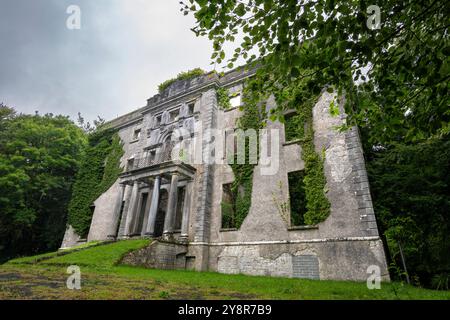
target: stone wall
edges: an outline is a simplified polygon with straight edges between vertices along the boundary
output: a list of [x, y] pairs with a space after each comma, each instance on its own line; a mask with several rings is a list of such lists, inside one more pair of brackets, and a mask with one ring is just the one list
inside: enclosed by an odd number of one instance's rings
[[[331, 204], [330, 215], [325, 221], [315, 226], [300, 228], [291, 228], [289, 215], [280, 210], [281, 205], [289, 202], [289, 194], [287, 173], [305, 168], [301, 156], [301, 147], [299, 143], [291, 143], [285, 140], [283, 125], [277, 122], [268, 124], [268, 129], [279, 129], [280, 139], [280, 156], [279, 167], [276, 173], [271, 175], [261, 175], [262, 164], [255, 166], [253, 178], [252, 203], [249, 213], [239, 230], [221, 230], [221, 205], [223, 184], [232, 182], [234, 178], [230, 165], [216, 166], [211, 213], [211, 233], [209, 245], [209, 269], [221, 272], [282, 276], [307, 275], [312, 278], [365, 280], [367, 267], [371, 265], [378, 265], [385, 279], [389, 279], [382, 242], [379, 238], [369, 190], [362, 149], [357, 128], [342, 132], [336, 129], [346, 121], [342, 103], [339, 107], [339, 116], [333, 116], [330, 111], [330, 103], [336, 99], [335, 95], [324, 91], [313, 109], [314, 140], [316, 152], [325, 155], [324, 170], [327, 182], [326, 195]], [[218, 112], [218, 128], [233, 128], [240, 115], [239, 109]], [[302, 258], [294, 258], [301, 254], [316, 256], [318, 268], [307, 264], [315, 259], [311, 259], [302, 266]], [[274, 107], [275, 102], [271, 98], [267, 103], [267, 109]], [[194, 255], [195, 241], [189, 248], [189, 254]], [[293, 270], [293, 266], [303, 267], [307, 271]], [[264, 245], [268, 242], [275, 242], [270, 245]], [[313, 272], [320, 269], [319, 275]]]
[[276, 276], [285, 277], [296, 277], [327, 280], [348, 280], [365, 281], [368, 277], [367, 268], [372, 265], [378, 266], [381, 270], [382, 280], [388, 281], [389, 277], [385, 260], [382, 242], [376, 238], [370, 240], [354, 238], [352, 239], [316, 239], [295, 243], [272, 242], [234, 243], [220, 243], [210, 246], [210, 269], [223, 273]]
[[186, 264], [185, 255], [187, 251], [187, 245], [171, 242], [153, 241], [149, 246], [132, 252], [127, 254], [122, 258], [121, 263], [129, 265], [160, 269], [186, 269]]

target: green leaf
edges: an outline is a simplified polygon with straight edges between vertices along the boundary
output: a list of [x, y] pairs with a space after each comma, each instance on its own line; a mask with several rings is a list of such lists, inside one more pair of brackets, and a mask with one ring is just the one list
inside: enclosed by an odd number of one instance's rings
[[241, 3], [236, 7], [235, 12], [238, 16], [243, 16], [245, 13], [245, 7], [243, 3]]

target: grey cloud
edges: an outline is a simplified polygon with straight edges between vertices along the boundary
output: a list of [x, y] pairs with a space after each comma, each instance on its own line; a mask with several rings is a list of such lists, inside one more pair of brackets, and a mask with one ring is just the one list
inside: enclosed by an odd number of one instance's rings
[[[66, 114], [74, 118], [79, 110], [87, 119], [93, 119], [98, 115], [110, 119], [143, 106], [147, 98], [155, 94], [157, 84], [175, 75], [180, 71], [199, 66], [210, 71], [211, 44], [205, 39], [196, 37], [189, 29], [193, 24], [192, 16], [184, 17], [179, 11], [178, 1], [116, 0], [32, 0], [0, 0], [0, 101], [15, 107], [21, 112], [32, 113], [37, 110], [42, 113]], [[82, 30], [67, 30], [66, 25], [66, 8], [71, 4], [79, 5], [82, 13]]]

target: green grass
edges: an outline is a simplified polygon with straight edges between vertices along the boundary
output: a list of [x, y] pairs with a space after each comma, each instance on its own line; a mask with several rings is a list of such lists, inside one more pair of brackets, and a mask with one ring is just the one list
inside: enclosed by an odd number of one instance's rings
[[[380, 290], [369, 290], [364, 282], [338, 281], [320, 281], [312, 280], [239, 275], [228, 275], [211, 272], [179, 271], [148, 269], [117, 264], [125, 253], [144, 247], [149, 244], [149, 240], [128, 240], [84, 249], [61, 256], [51, 256], [39, 261], [38, 256], [30, 257], [27, 263], [20, 264], [17, 259], [0, 266], [0, 279], [11, 277], [7, 282], [1, 281], [0, 299], [20, 298], [69, 299], [445, 299], [450, 300], [450, 292], [427, 290], [398, 283], [382, 283]], [[82, 276], [82, 290], [76, 291], [65, 289], [65, 282], [67, 278], [66, 268], [70, 265], [80, 265]], [[35, 260], [34, 264], [28, 262]]]
[[127, 253], [141, 248], [146, 246], [151, 242], [148, 240], [129, 240], [127, 241], [119, 241], [114, 243], [83, 250], [62, 256], [58, 256], [45, 261], [46, 264], [69, 265], [85, 266], [97, 269], [110, 269]]
[[66, 249], [62, 249], [58, 251], [54, 252], [50, 252], [32, 256], [16, 258], [8, 261], [9, 264], [19, 264], [30, 263], [32, 264], [55, 257], [71, 253], [72, 252], [88, 248], [94, 246], [96, 246], [102, 243], [101, 241], [94, 241], [86, 243]]

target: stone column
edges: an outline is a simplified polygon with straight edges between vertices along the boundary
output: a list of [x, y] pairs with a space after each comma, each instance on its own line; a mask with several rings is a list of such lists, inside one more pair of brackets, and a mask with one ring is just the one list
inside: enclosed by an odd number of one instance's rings
[[[141, 236], [143, 237], [145, 236], [148, 222], [150, 209], [152, 197], [151, 191], [154, 190], [150, 187], [149, 193], [148, 194], [147, 201], [144, 207], [144, 214], [142, 226], [141, 231]], [[153, 184], [153, 179], [151, 182], [149, 179], [148, 184], [150, 184], [148, 185]]]
[[117, 237], [122, 239], [125, 235], [125, 229], [128, 209], [130, 205], [130, 202], [132, 187], [133, 186], [127, 183], [125, 188], [124, 199], [124, 207], [123, 209], [119, 227], [118, 235]]
[[136, 179], [133, 184], [133, 187], [130, 200], [130, 204], [128, 209], [126, 222], [124, 235], [129, 237], [132, 231], [131, 229], [133, 225], [133, 222], [138, 200], [139, 184], [139, 183]]
[[192, 183], [188, 183], [185, 188], [184, 206], [183, 208], [182, 219], [181, 230], [180, 241], [185, 242], [189, 241], [188, 240], [189, 217], [190, 213], [190, 205], [191, 193]]
[[142, 205], [146, 206], [142, 202], [143, 197], [143, 193], [139, 191], [137, 199], [137, 203], [134, 214], [134, 218], [132, 222], [130, 233], [131, 236], [140, 236], [140, 230], [138, 230], [138, 225], [141, 217], [140, 216], [142, 209]]
[[110, 229], [107, 237], [110, 239], [115, 239], [117, 236], [118, 227], [120, 218], [120, 211], [122, 207], [123, 199], [126, 185], [124, 184], [119, 184], [119, 191], [118, 195], [116, 199], [112, 221], [111, 227]]
[[152, 237], [154, 236], [155, 228], [156, 217], [159, 204], [159, 196], [160, 190], [161, 178], [160, 176], [156, 176], [154, 182], [154, 184], [152, 194], [151, 204], [148, 217], [145, 235], [148, 236]]
[[177, 199], [178, 193], [177, 194], [178, 188], [178, 173], [173, 173], [171, 180], [171, 184], [170, 187], [167, 207], [165, 219], [164, 224], [164, 228], [163, 235], [165, 239], [169, 239], [173, 233], [173, 224], [176, 212]]

